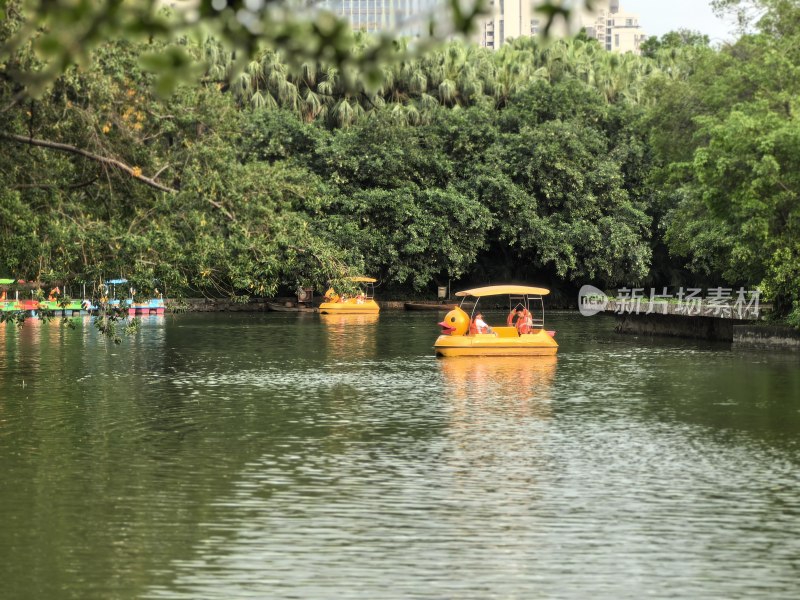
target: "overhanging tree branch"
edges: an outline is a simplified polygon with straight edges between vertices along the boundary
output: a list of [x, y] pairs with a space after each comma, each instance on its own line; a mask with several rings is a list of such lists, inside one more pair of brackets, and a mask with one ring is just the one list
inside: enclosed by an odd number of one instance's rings
[[177, 193], [178, 190], [163, 185], [150, 178], [143, 175], [136, 169], [118, 160], [112, 158], [101, 156], [71, 145], [14, 134], [1, 134], [0, 138], [22, 143], [66, 152], [80, 155], [95, 161], [112, 167], [125, 173], [131, 177], [149, 186], [164, 192]]

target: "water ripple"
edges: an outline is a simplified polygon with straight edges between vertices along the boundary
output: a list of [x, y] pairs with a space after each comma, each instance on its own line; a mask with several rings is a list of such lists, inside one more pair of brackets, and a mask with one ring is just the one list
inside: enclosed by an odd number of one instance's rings
[[553, 315], [562, 347], [557, 357], [526, 361], [499, 359], [435, 359], [430, 345], [436, 333], [429, 316], [394, 313], [358, 325], [290, 315], [212, 315], [148, 321], [134, 340], [109, 350], [88, 330], [6, 330], [0, 353], [0, 460], [7, 485], [0, 487], [0, 515], [5, 543], [0, 545], [0, 578], [9, 597], [208, 599], [267, 598], [417, 599], [466, 598], [796, 598], [800, 592], [800, 369], [795, 358], [738, 353], [717, 344], [625, 338], [612, 334], [610, 322]]

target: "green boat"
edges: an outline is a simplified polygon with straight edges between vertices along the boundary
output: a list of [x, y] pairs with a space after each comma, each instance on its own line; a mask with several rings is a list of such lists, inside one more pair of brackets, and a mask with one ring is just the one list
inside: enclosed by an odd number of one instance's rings
[[63, 307], [58, 301], [52, 300], [47, 300], [39, 302], [39, 310], [50, 310], [54, 312], [55, 316], [79, 316], [82, 314], [87, 314], [87, 306], [84, 305], [81, 300], [72, 300]]
[[[0, 311], [5, 312], [12, 312], [20, 309], [16, 299], [6, 299], [7, 290], [3, 289], [0, 292]], [[0, 278], [0, 286], [4, 286], [14, 284], [16, 280], [5, 278]]]

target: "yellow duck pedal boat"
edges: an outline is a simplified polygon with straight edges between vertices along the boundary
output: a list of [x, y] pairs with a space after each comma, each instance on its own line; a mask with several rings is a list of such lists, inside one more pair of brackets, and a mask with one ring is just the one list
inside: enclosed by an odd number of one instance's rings
[[374, 283], [378, 280], [368, 277], [351, 277], [350, 281], [361, 284], [362, 290], [359, 294], [351, 298], [338, 295], [333, 288], [329, 288], [324, 297], [326, 302], [321, 303], [319, 307], [319, 312], [323, 314], [376, 314], [380, 311], [380, 307], [374, 299]]
[[[442, 329], [442, 333], [433, 345], [438, 356], [536, 356], [553, 355], [557, 353], [558, 345], [554, 338], [555, 332], [544, 329], [544, 316], [543, 297], [550, 292], [544, 288], [515, 285], [500, 285], [478, 288], [457, 292], [455, 296], [463, 298], [462, 304], [448, 313], [439, 325]], [[505, 326], [490, 326], [483, 321], [479, 303], [481, 298], [501, 295], [509, 296], [510, 312]], [[470, 314], [461, 308], [469, 298], [475, 298], [475, 303]], [[538, 303], [540, 311], [535, 317], [533, 311]]]

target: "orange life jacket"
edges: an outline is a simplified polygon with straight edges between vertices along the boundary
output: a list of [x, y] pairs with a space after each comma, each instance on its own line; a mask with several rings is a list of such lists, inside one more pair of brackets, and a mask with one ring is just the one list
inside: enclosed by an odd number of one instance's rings
[[476, 324], [474, 319], [471, 319], [469, 327], [469, 331], [470, 335], [474, 335], [478, 333], [478, 329], [477, 324]]
[[531, 317], [530, 313], [525, 309], [522, 316], [518, 319], [516, 324], [517, 330], [520, 335], [530, 333], [531, 329]]

